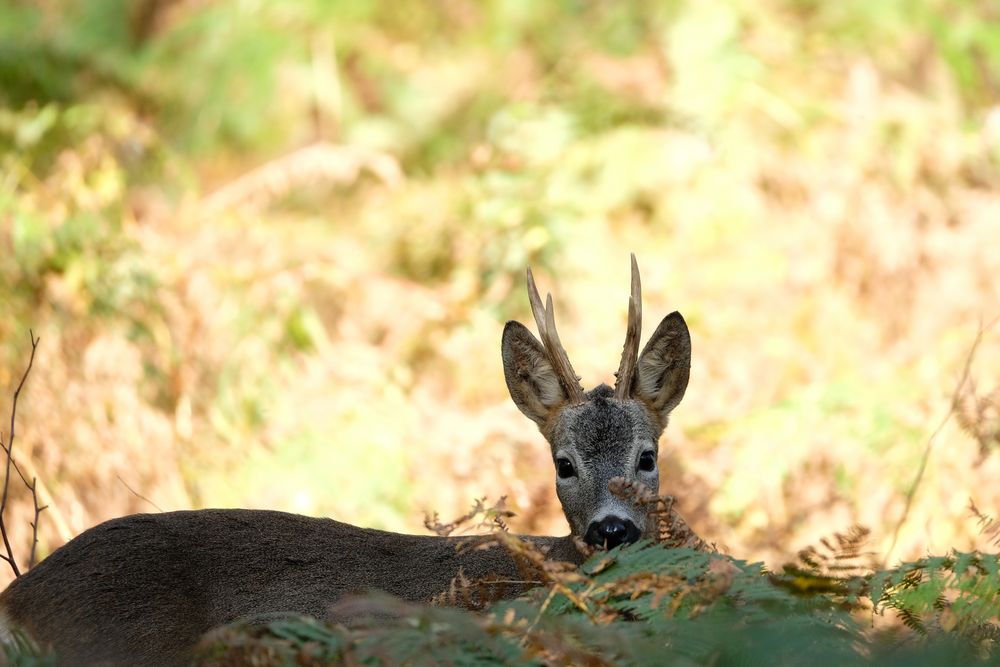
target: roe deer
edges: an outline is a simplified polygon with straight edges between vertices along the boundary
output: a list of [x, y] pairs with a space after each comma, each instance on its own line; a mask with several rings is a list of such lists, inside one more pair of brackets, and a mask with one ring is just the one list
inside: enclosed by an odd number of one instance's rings
[[[175, 666], [189, 662], [198, 639], [209, 629], [242, 618], [277, 612], [298, 612], [322, 617], [332, 603], [355, 589], [378, 589], [407, 600], [427, 601], [447, 588], [460, 567], [469, 580], [490, 575], [518, 579], [514, 558], [502, 549], [456, 549], [462, 538], [394, 534], [334, 521], [272, 511], [211, 509], [126, 516], [97, 525], [63, 546], [0, 593], [0, 636], [18, 629], [57, 652], [62, 664]], [[524, 537], [548, 552], [546, 558], [582, 562], [574, 537], [604, 548], [633, 542], [650, 529], [644, 509], [609, 493], [609, 480], [618, 476], [658, 491], [657, 444], [672, 409], [680, 402], [688, 382], [691, 350], [688, 328], [677, 311], [663, 318], [640, 355], [641, 313], [639, 273], [633, 255], [631, 295], [625, 344], [614, 389], [603, 384], [585, 393], [556, 334], [551, 294], [543, 307], [529, 269], [527, 276], [529, 298], [541, 342], [518, 322], [507, 322], [502, 339], [502, 361], [508, 390], [518, 409], [537, 424], [552, 448], [557, 493], [571, 529], [570, 537]]]

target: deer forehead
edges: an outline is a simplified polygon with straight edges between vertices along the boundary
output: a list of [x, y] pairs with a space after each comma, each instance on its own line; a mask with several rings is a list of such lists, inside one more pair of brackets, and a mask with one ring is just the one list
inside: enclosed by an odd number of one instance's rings
[[566, 407], [560, 413], [552, 429], [550, 441], [554, 454], [559, 450], [570, 450], [584, 462], [623, 457], [630, 458], [642, 447], [655, 447], [659, 433], [658, 427], [654, 425], [644, 404], [635, 400], [619, 400], [610, 396], [610, 388], [602, 386], [590, 392], [589, 400], [583, 403]]

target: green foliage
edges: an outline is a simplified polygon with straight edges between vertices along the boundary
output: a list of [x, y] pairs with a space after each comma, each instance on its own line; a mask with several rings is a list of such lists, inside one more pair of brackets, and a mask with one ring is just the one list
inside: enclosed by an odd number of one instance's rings
[[[519, 45], [529, 44], [536, 53], [551, 97], [592, 132], [676, 115], [698, 125], [714, 125], [741, 109], [760, 87], [773, 84], [762, 57], [747, 45], [747, 37], [796, 41], [808, 57], [820, 57], [831, 47], [889, 60], [902, 73], [930, 58], [912, 50], [915, 29], [921, 46], [942, 59], [974, 110], [989, 105], [1000, 71], [997, 25], [980, 2], [843, 2], [832, 5], [803, 1], [695, 3], [677, 2], [662, 4], [552, 3], [532, 5], [493, 0], [462, 9], [414, 2], [385, 6], [369, 0], [347, 3], [307, 0], [294, 3], [216, 3], [200, 9], [169, 12], [171, 3], [58, 3], [52, 14], [20, 3], [0, 10], [0, 24], [22, 29], [0, 31], [0, 88], [16, 106], [28, 101], [66, 101], [87, 95], [88, 83], [134, 96], [155, 107], [165, 127], [184, 145], [201, 152], [222, 146], [241, 149], [266, 147], [291, 140], [289, 119], [315, 111], [354, 142], [410, 146], [418, 165], [458, 159], [467, 138], [505, 103], [503, 76], [488, 84], [477, 102], [468, 98], [468, 89]], [[671, 103], [611, 97], [596, 78], [591, 61], [575, 57], [591, 51], [621, 58], [646, 52], [664, 42], [664, 59], [675, 75]], [[413, 45], [411, 52], [386, 47], [421, 34], [438, 35], [435, 44]], [[789, 95], [796, 114], [814, 103]], [[330, 54], [340, 65], [328, 70], [317, 62]], [[464, 63], [446, 62], [456, 50], [467, 54]], [[145, 28], [139, 19], [144, 10], [153, 18]], [[417, 69], [432, 75], [412, 76]]]
[[0, 161], [8, 186], [0, 192], [0, 216], [7, 222], [0, 232], [0, 242], [13, 250], [0, 258], [0, 296], [22, 313], [44, 300], [74, 316], [116, 313], [145, 298], [154, 282], [150, 271], [138, 264], [135, 244], [125, 233], [129, 215], [127, 198], [128, 188], [142, 182], [157, 159], [157, 147], [139, 121], [125, 109], [87, 104], [65, 106], [53, 102], [41, 107], [28, 106], [18, 112], [0, 107]]
[[[643, 543], [593, 555], [579, 570], [583, 576], [569, 586], [541, 587], [515, 601], [501, 602], [482, 615], [452, 609], [417, 606], [375, 595], [342, 602], [330, 613], [347, 624], [323, 625], [312, 619], [283, 618], [251, 625], [238, 625], [216, 631], [203, 642], [198, 665], [455, 664], [484, 665], [533, 664], [653, 665], [668, 664], [767, 665], [801, 664], [803, 656], [818, 665], [878, 664], [887, 665], [936, 664], [944, 655], [957, 664], [981, 664], [996, 659], [1000, 587], [997, 556], [962, 554], [904, 563], [895, 568], [864, 575], [829, 575], [816, 568], [789, 568], [781, 574], [770, 574], [761, 566], [719, 555]], [[866, 630], [864, 609], [892, 610], [918, 634]], [[842, 542], [837, 553], [860, 555]]]
[[995, 555], [956, 552], [946, 557], [930, 557], [902, 564], [892, 570], [875, 573], [870, 579], [870, 588], [876, 611], [882, 613], [887, 609], [893, 609], [909, 628], [926, 635], [930, 626], [971, 638], [997, 637], [996, 621], [1000, 619], [1000, 562]]
[[56, 655], [42, 650], [21, 631], [15, 631], [9, 642], [5, 641], [0, 646], [4, 660], [3, 664], [9, 667], [55, 667], [57, 663]]

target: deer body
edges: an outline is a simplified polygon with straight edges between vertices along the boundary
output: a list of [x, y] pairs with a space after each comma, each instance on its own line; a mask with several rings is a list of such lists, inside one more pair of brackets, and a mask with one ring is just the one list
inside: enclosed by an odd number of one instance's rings
[[[263, 510], [205, 510], [133, 515], [108, 521], [81, 534], [10, 585], [0, 598], [8, 622], [27, 631], [39, 644], [56, 646], [62, 665], [183, 665], [190, 661], [192, 648], [208, 629], [242, 618], [287, 611], [325, 618], [331, 603], [348, 593], [376, 588], [407, 600], [425, 602], [448, 587], [459, 566], [470, 579], [494, 574], [521, 579], [513, 561], [501, 547], [484, 550], [456, 549], [462, 538], [404, 535], [358, 527], [337, 521]], [[560, 560], [578, 561], [581, 556], [568, 538], [531, 538]]]
[[[0, 593], [0, 637], [17, 627], [41, 644], [53, 647], [65, 665], [141, 665], [169, 667], [188, 663], [197, 640], [209, 629], [242, 618], [290, 611], [324, 617], [333, 603], [349, 592], [374, 588], [411, 601], [427, 601], [448, 588], [460, 569], [471, 580], [491, 575], [516, 581], [523, 579], [513, 558], [504, 549], [458, 549], [461, 538], [403, 535], [363, 528], [331, 520], [260, 510], [202, 510], [130, 516], [109, 521], [78, 535]], [[685, 394], [690, 364], [690, 340], [686, 324], [677, 312], [663, 319], [640, 355], [641, 305], [638, 269], [632, 257], [632, 286], [626, 342], [614, 389], [603, 384], [587, 393], [582, 389], [556, 333], [551, 296], [544, 307], [528, 271], [529, 297], [542, 342], [516, 321], [506, 324], [501, 345], [506, 383], [516, 407], [537, 424], [550, 445], [556, 473], [556, 489], [572, 532], [568, 537], [525, 537], [547, 552], [546, 558], [577, 563], [583, 560], [574, 540], [605, 548], [635, 541], [650, 529], [644, 509], [614, 496], [608, 489], [612, 477], [638, 483], [658, 492], [657, 446], [669, 414]], [[516, 596], [526, 587], [515, 585], [503, 592]]]

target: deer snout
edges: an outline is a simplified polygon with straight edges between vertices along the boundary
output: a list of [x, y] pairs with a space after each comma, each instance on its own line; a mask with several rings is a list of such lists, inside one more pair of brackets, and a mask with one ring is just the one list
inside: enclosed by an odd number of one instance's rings
[[639, 528], [630, 520], [614, 516], [609, 516], [599, 521], [592, 522], [588, 528], [585, 537], [586, 543], [593, 546], [611, 549], [624, 543], [628, 544], [637, 541], [641, 535]]

